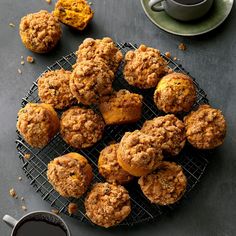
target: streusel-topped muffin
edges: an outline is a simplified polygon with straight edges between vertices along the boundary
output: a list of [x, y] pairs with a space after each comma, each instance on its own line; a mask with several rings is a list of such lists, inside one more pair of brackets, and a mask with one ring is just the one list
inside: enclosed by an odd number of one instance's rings
[[77, 59], [77, 64], [83, 61], [88, 60], [95, 60], [99, 59], [103, 61], [106, 65], [107, 64], [110, 69], [111, 70], [115, 73], [123, 57], [122, 53], [116, 46], [112, 39], [108, 37], [105, 37], [101, 39], [95, 39], [89, 38], [85, 39], [81, 45], [79, 47], [77, 53], [76, 51]]
[[47, 176], [48, 180], [52, 185], [55, 190], [63, 197], [71, 197], [78, 198], [82, 196], [87, 190], [92, 180], [93, 176], [92, 169], [86, 158], [81, 155], [77, 153], [69, 153], [62, 156], [58, 157], [51, 161], [48, 165]]
[[159, 143], [157, 138], [149, 135], [145, 134], [138, 130], [132, 132], [126, 132], [122, 138], [118, 150], [118, 162], [123, 169], [132, 175], [137, 176], [142, 176], [147, 174], [151, 172], [156, 169], [160, 162], [163, 158], [161, 146]]
[[123, 89], [116, 92], [114, 92], [111, 96], [107, 96], [103, 97], [100, 101], [99, 108], [101, 112], [106, 123], [106, 124], [110, 125], [117, 124], [124, 124], [137, 122], [141, 117], [142, 109], [142, 101], [143, 99], [141, 95], [129, 92], [128, 90]]
[[164, 152], [173, 156], [174, 156], [178, 155], [184, 146], [185, 144], [186, 138], [185, 131], [185, 127], [184, 123], [175, 116], [173, 114], [157, 117], [151, 120], [146, 121], [143, 126], [141, 130], [143, 132], [149, 135], [151, 135], [158, 138], [159, 141]]
[[226, 133], [226, 122], [224, 117], [221, 111], [217, 109], [215, 109], [208, 105], [201, 105], [197, 110], [192, 112], [184, 118], [184, 122], [186, 126], [186, 133], [188, 141], [195, 147], [201, 149], [212, 149], [217, 147], [223, 144]]
[[61, 69], [59, 70], [45, 72], [38, 80], [38, 94], [40, 98], [41, 101], [45, 103], [50, 104], [55, 108], [58, 109], [63, 109], [67, 107], [72, 105], [75, 101], [75, 99], [70, 90], [69, 83], [71, 77], [71, 73], [72, 72]]
[[86, 105], [90, 105], [95, 103], [99, 103], [99, 100], [101, 97], [112, 93], [112, 83], [114, 78], [114, 74], [104, 62], [99, 59], [95, 59], [93, 60], [80, 62], [74, 69], [71, 77], [70, 84], [70, 88], [72, 93], [76, 98], [80, 102]]
[[139, 45], [141, 46], [136, 50], [127, 52], [125, 56], [124, 78], [126, 79], [129, 84], [137, 87], [142, 89], [146, 89], [156, 87], [159, 81], [162, 77], [168, 73], [169, 69], [167, 66], [167, 63], [165, 59], [161, 57], [160, 51], [156, 49], [143, 45]]
[[32, 13], [27, 15], [22, 18], [19, 27], [19, 31], [21, 39], [24, 45], [30, 50], [37, 53], [44, 53], [48, 52], [54, 48], [58, 42], [61, 37], [62, 32], [60, 24], [57, 18], [50, 13], [44, 10], [42, 10], [36, 13]]
[[72, 107], [64, 112], [61, 117], [60, 127], [60, 131], [61, 135], [65, 142], [74, 147], [79, 149], [81, 148], [85, 148], [89, 147], [93, 145], [101, 139], [105, 125], [103, 120], [101, 116], [97, 114], [91, 109], [85, 109], [78, 107]]
[[174, 163], [170, 162], [163, 161], [153, 173], [141, 177], [138, 182], [145, 196], [153, 203], [160, 205], [167, 205], [172, 204], [178, 201], [183, 195], [186, 189], [187, 183], [187, 179], [184, 174], [181, 166]]
[[106, 228], [117, 225], [121, 222], [128, 216], [131, 211], [131, 206], [129, 194], [127, 190], [123, 186], [106, 183], [96, 183], [88, 194], [85, 200], [85, 204], [86, 214], [92, 222], [98, 225]]

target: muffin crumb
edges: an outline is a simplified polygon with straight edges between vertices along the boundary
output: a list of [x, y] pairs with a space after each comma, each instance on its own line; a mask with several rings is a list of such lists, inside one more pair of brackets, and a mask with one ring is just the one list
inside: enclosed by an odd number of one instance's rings
[[27, 211], [27, 207], [23, 205], [21, 206], [23, 207], [21, 207], [23, 211]]
[[27, 56], [27, 62], [29, 63], [33, 63], [34, 62], [34, 58], [31, 56]]
[[9, 23], [9, 26], [14, 28], [15, 26], [15, 24], [11, 23]]
[[21, 65], [24, 65], [26, 63], [23, 61], [21, 61]]
[[9, 191], [10, 196], [14, 198], [18, 197], [17, 196], [17, 194], [14, 188], [11, 188]]
[[51, 212], [54, 214], [58, 215], [59, 213], [60, 212], [56, 209], [52, 209]]
[[24, 197], [21, 197], [21, 201], [24, 201], [25, 200]]
[[20, 177], [19, 175], [18, 180], [21, 181], [22, 179], [21, 175]]
[[29, 153], [25, 153], [27, 154], [24, 154], [24, 158], [28, 160], [30, 159], [31, 155]]
[[165, 55], [168, 59], [169, 58], [171, 57], [171, 53], [170, 52], [166, 52]]
[[179, 49], [183, 51], [187, 50], [187, 48], [185, 44], [184, 43], [180, 43], [178, 47]]
[[77, 210], [77, 208], [78, 208], [76, 203], [69, 203], [68, 208], [67, 207], [69, 215], [75, 214]]
[[44, 0], [49, 4], [51, 4], [51, 0]]
[[19, 69], [17, 70], [19, 74], [23, 74], [22, 73], [21, 69]]

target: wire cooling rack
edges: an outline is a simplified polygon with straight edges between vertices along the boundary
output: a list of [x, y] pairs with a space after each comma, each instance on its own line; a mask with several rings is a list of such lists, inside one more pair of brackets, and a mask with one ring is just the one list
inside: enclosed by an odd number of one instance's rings
[[[148, 120], [160, 115], [165, 115], [156, 108], [152, 98], [154, 90], [152, 89], [144, 91], [130, 86], [123, 78], [123, 61], [118, 70], [114, 84], [115, 89], [125, 88], [129, 90], [143, 95], [144, 99], [142, 117], [136, 124], [128, 125], [106, 126], [102, 140], [90, 148], [82, 150], [78, 150], [71, 147], [65, 143], [58, 133], [48, 145], [41, 149], [35, 149], [29, 146], [17, 131], [16, 147], [26, 175], [30, 180], [30, 184], [34, 186], [35, 190], [50, 204], [52, 208], [57, 209], [60, 213], [64, 213], [68, 215], [67, 209], [69, 202], [75, 202], [78, 206], [78, 211], [72, 216], [83, 222], [91, 223], [85, 214], [84, 203], [84, 197], [77, 199], [68, 199], [60, 196], [52, 187], [46, 179], [47, 164], [56, 157], [75, 151], [80, 153], [88, 159], [93, 168], [94, 176], [93, 182], [100, 182], [105, 180], [98, 174], [97, 162], [100, 151], [111, 142], [119, 142], [125, 132], [140, 129], [145, 120]], [[182, 201], [173, 205], [164, 207], [152, 204], [144, 197], [136, 181], [126, 187], [130, 194], [132, 207], [132, 211], [128, 218], [126, 218], [120, 225], [131, 225], [138, 223], [155, 219], [179, 205]], [[199, 181], [204, 172], [208, 162], [206, 158], [208, 154], [202, 151], [195, 149], [187, 144], [178, 157], [171, 159], [182, 166], [188, 181], [187, 189], [184, 198], [188, 198], [188, 194], [195, 186]], [[76, 60], [75, 52], [63, 57], [47, 68], [45, 72], [49, 70], [54, 70], [62, 68], [66, 70], [71, 70]], [[29, 90], [26, 95], [22, 100], [21, 106], [23, 107], [29, 102], [39, 102], [37, 80]], [[197, 99], [194, 108], [200, 104], [208, 103], [207, 97], [204, 91], [198, 85], [194, 78], [192, 78], [197, 90]], [[162, 55], [168, 62], [168, 66], [176, 72], [182, 72], [188, 74], [183, 68], [172, 59]], [[127, 51], [136, 49], [138, 46], [129, 43], [116, 44], [124, 55]], [[24, 154], [29, 154], [30, 158], [26, 159]], [[179, 116], [181, 118], [186, 114], [183, 114]], [[91, 108], [97, 110], [95, 106]], [[60, 117], [61, 112], [57, 113]]]

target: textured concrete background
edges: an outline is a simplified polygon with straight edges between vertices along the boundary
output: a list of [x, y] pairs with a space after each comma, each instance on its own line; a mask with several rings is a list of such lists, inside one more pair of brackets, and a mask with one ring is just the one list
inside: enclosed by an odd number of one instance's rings
[[[20, 195], [25, 196], [28, 211], [39, 210], [50, 210], [48, 203], [43, 201], [30, 185], [21, 168], [21, 164], [17, 157], [15, 147], [15, 129], [16, 115], [19, 108], [21, 99], [38, 75], [44, 70], [46, 65], [50, 65], [57, 59], [75, 50], [85, 37], [98, 37], [109, 36], [119, 42], [130, 41], [138, 44], [143, 43], [156, 47], [163, 51], [169, 51], [180, 59], [183, 66], [188, 71], [196, 78], [200, 85], [205, 90], [212, 105], [223, 110], [228, 123], [228, 134], [224, 145], [215, 151], [208, 169], [201, 182], [192, 193], [188, 201], [183, 205], [168, 215], [163, 217], [155, 223], [149, 224], [143, 224], [130, 228], [117, 228], [110, 230], [106, 230], [82, 224], [75, 220], [62, 216], [69, 225], [72, 231], [72, 235], [82, 236], [93, 235], [119, 235], [123, 234], [139, 236], [144, 235], [206, 236], [211, 235], [227, 236], [236, 235], [236, 227], [235, 223], [236, 215], [236, 128], [235, 115], [236, 107], [235, 103], [236, 87], [236, 34], [235, 30], [236, 20], [236, 6], [234, 5], [231, 15], [219, 28], [208, 34], [198, 37], [185, 38], [172, 35], [162, 31], [152, 24], [146, 17], [138, 0], [92, 0], [95, 11], [95, 16], [92, 22], [84, 32], [76, 32], [64, 27], [62, 40], [56, 49], [48, 55], [37, 55], [30, 52], [22, 45], [18, 35], [18, 28], [9, 28], [9, 22], [14, 22], [17, 27], [21, 17], [30, 12], [35, 12], [41, 9], [52, 9], [54, 5], [49, 5], [43, 0], [0, 0], [0, 106], [1, 110], [0, 119], [0, 217], [7, 213], [17, 218], [21, 217], [24, 213], [20, 208], [21, 204], [19, 200], [15, 200], [9, 197], [9, 188], [14, 187]], [[20, 65], [20, 55], [26, 56], [31, 55], [37, 60], [35, 64]], [[0, 220], [0, 236], [10, 236], [10, 229]], [[178, 49], [178, 44], [183, 41], [188, 47], [187, 51], [183, 52]], [[22, 69], [22, 76], [17, 73], [18, 67]], [[18, 176], [22, 176], [23, 180], [19, 183]]]

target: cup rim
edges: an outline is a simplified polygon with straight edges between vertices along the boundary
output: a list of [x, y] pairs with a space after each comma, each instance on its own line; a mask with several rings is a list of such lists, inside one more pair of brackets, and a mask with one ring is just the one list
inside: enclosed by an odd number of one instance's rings
[[71, 236], [71, 234], [68, 226], [64, 220], [59, 216], [49, 211], [33, 211], [31, 212], [30, 212], [21, 217], [18, 221], [17, 219], [17, 223], [12, 230], [12, 231], [11, 235], [13, 236], [13, 234], [17, 226], [22, 220], [28, 216], [35, 214], [39, 214], [42, 213], [52, 215], [60, 220], [64, 225], [67, 231], [68, 235], [69, 236]]
[[189, 5], [180, 3], [174, 0], [168, 0], [171, 1], [176, 4], [180, 6], [188, 7], [197, 6], [198, 6], [208, 1], [209, 0], [204, 0], [198, 3], [193, 4]]

